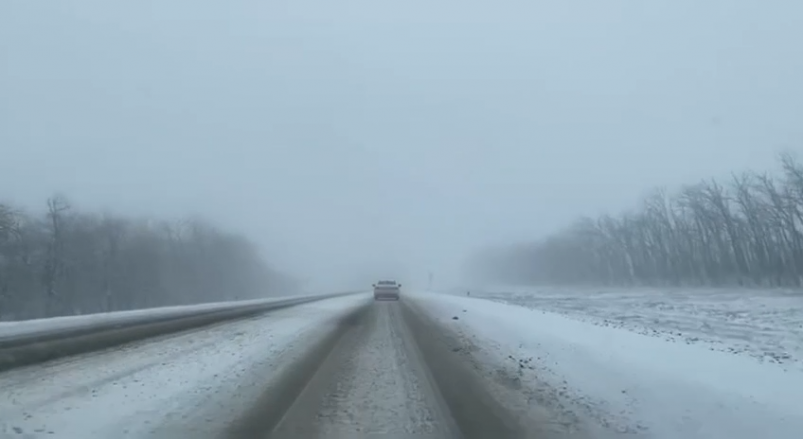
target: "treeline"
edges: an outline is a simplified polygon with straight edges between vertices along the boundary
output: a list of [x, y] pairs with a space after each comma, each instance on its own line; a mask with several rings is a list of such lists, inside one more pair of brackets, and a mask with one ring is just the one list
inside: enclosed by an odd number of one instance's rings
[[45, 214], [31, 215], [6, 204], [0, 204], [0, 320], [14, 320], [228, 300], [256, 298], [285, 293], [296, 287], [291, 279], [270, 269], [262, 260], [256, 247], [243, 237], [224, 232], [200, 220], [193, 219], [175, 222], [131, 219], [118, 216], [81, 212], [72, 207], [63, 196], [55, 196], [47, 200]]
[[708, 180], [684, 187], [675, 193], [657, 190], [643, 200], [638, 209], [616, 216], [582, 217], [566, 230], [533, 244], [489, 252], [473, 260], [473, 269], [487, 281], [529, 284], [569, 284], [679, 286], [724, 286], [731, 285], [785, 287], [799, 287], [803, 281], [803, 167], [791, 154], [779, 155], [780, 170], [777, 174], [750, 172], [732, 175], [727, 181]]

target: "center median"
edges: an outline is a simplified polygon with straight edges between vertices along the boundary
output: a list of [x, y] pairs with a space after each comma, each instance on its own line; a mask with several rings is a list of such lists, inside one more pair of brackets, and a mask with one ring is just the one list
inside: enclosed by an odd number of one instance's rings
[[312, 296], [290, 297], [257, 304], [251, 303], [240, 306], [229, 303], [216, 308], [166, 315], [149, 316], [144, 314], [136, 318], [121, 318], [119, 322], [111, 319], [95, 325], [81, 325], [53, 330], [42, 330], [0, 338], [0, 372], [64, 357], [96, 351], [135, 341], [197, 328], [225, 321], [249, 317], [270, 311], [322, 300], [354, 294], [359, 292], [341, 292], [337, 293]]

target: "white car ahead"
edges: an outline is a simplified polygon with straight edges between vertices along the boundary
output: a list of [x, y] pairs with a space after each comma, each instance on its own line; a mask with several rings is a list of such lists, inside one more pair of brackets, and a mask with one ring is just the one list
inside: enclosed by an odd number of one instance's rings
[[373, 285], [374, 292], [374, 296], [375, 300], [400, 300], [400, 291], [401, 285], [395, 281], [389, 280], [382, 280]]

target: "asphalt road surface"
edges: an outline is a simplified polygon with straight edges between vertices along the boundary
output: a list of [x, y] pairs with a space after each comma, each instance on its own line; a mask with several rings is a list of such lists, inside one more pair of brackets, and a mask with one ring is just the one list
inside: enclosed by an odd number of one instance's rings
[[246, 418], [231, 429], [227, 439], [262, 438], [278, 439], [305, 438], [328, 438], [335, 439], [380, 437], [387, 438], [524, 438], [528, 436], [518, 429], [513, 418], [506, 415], [483, 390], [467, 368], [454, 362], [458, 358], [437, 336], [402, 303], [381, 301], [374, 303], [351, 317], [342, 334], [329, 346], [327, 354], [317, 356], [314, 370], [306, 380], [298, 380], [295, 389], [284, 391], [284, 399], [291, 402], [280, 416], [271, 413], [270, 405], [257, 406]]
[[435, 437], [447, 439], [460, 437], [460, 431], [428, 370], [414, 339], [404, 321], [399, 303], [378, 301], [340, 341], [323, 363], [270, 437], [281, 438], [323, 438], [342, 439], [381, 435], [393, 437]]
[[[5, 438], [186, 438], [198, 439], [341, 438], [404, 438], [523, 439], [536, 436], [521, 429], [515, 418], [498, 405], [443, 333], [413, 312], [404, 302], [357, 302], [346, 312], [328, 310], [325, 304], [303, 305], [244, 320], [26, 368], [0, 375], [0, 389], [8, 398], [0, 403], [0, 437]], [[320, 314], [332, 315], [327, 321]]]

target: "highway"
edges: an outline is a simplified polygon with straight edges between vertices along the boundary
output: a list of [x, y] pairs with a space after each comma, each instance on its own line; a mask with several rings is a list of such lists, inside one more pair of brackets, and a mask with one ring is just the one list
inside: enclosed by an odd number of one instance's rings
[[449, 414], [448, 407], [437, 390], [413, 339], [404, 323], [397, 302], [379, 302], [355, 322], [355, 326], [344, 335], [300, 394], [276, 428], [273, 437], [282, 438], [308, 437], [313, 438], [347, 438], [367, 434], [402, 434], [448, 438], [459, 438], [459, 430]]
[[0, 437], [27, 438], [196, 438], [200, 439], [291, 438], [428, 437], [437, 438], [525, 438], [531, 436], [519, 428], [516, 419], [495, 403], [481, 381], [441, 335], [402, 302], [374, 302], [361, 294], [292, 307], [249, 318], [137, 342], [101, 351], [8, 371], [0, 375]]

